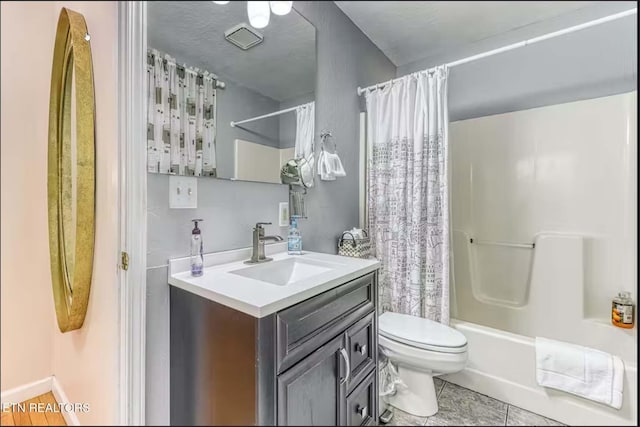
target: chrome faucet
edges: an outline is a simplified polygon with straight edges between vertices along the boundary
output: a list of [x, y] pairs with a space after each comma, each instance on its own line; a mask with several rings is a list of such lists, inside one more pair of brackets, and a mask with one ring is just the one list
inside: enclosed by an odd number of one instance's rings
[[266, 236], [264, 234], [264, 230], [263, 225], [271, 225], [271, 222], [258, 222], [253, 230], [253, 238], [252, 255], [250, 260], [245, 261], [246, 264], [251, 264], [267, 262], [273, 259], [265, 256], [264, 245], [265, 241], [269, 240], [274, 241], [282, 241], [283, 239], [280, 235]]

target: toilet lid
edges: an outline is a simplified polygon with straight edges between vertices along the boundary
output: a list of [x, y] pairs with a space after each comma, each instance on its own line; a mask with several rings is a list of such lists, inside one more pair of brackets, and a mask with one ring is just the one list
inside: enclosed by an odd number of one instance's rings
[[379, 317], [379, 333], [388, 338], [397, 341], [419, 348], [436, 351], [451, 352], [466, 346], [467, 342], [466, 337], [460, 332], [455, 329], [437, 322], [424, 318], [403, 314], [390, 312], [386, 312]]

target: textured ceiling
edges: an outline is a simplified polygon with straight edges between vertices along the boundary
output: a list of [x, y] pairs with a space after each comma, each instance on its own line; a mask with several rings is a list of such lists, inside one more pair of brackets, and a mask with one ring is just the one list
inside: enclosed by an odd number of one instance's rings
[[269, 26], [258, 31], [265, 37], [262, 43], [246, 51], [240, 49], [224, 39], [224, 32], [231, 27], [242, 22], [248, 22], [246, 2], [231, 2], [225, 5], [217, 5], [210, 1], [149, 1], [148, 6], [148, 25], [147, 33], [149, 46], [174, 56], [178, 61], [210, 71], [218, 75], [221, 80], [230, 80], [279, 101], [314, 92], [316, 63], [315, 44], [315, 28], [294, 10], [286, 16], [276, 16], [272, 14]]
[[420, 59], [439, 54], [448, 49], [454, 49], [543, 20], [552, 18], [561, 14], [585, 7], [597, 2], [577, 1], [337, 1], [338, 6], [383, 52], [397, 67]]

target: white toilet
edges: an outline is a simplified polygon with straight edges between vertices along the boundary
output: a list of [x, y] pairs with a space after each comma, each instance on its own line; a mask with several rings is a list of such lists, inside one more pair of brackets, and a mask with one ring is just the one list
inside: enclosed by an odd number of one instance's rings
[[438, 407], [433, 376], [461, 371], [465, 366], [467, 359], [467, 339], [462, 333], [448, 326], [424, 318], [403, 314], [386, 312], [379, 317], [379, 345], [381, 350], [397, 368], [399, 376], [407, 387], [398, 387], [396, 394], [384, 397], [387, 403], [401, 410], [416, 416], [432, 416], [438, 411]]

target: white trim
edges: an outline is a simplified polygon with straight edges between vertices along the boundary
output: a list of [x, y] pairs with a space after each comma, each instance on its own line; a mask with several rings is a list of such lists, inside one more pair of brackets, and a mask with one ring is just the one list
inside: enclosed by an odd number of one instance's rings
[[146, 314], [146, 127], [146, 23], [147, 15], [146, 2], [128, 1], [118, 3], [118, 45], [119, 57], [118, 80], [119, 140], [120, 216], [119, 220], [120, 238], [120, 250], [129, 253], [129, 266], [127, 271], [120, 269], [119, 307], [120, 337], [118, 418], [121, 425], [145, 425], [145, 336]]
[[32, 398], [46, 393], [52, 390], [52, 377], [46, 377], [46, 378], [16, 387], [2, 392], [0, 399], [1, 403], [19, 403]]
[[[56, 401], [60, 404], [72, 404], [75, 402], [70, 402], [62, 388], [60, 383], [55, 376], [50, 377], [51, 381], [51, 391]], [[69, 411], [60, 411], [67, 425], [72, 426], [80, 426], [81, 424], [75, 412]]]
[[[52, 393], [57, 403], [62, 404], [75, 403], [70, 402], [62, 388], [60, 383], [55, 376], [50, 376], [45, 378], [7, 390], [2, 392], [0, 400], [4, 404], [17, 404], [49, 392]], [[61, 411], [66, 424], [72, 426], [81, 426], [80, 422], [75, 412]]]
[[238, 150], [239, 152], [238, 142], [241, 140], [235, 139], [234, 140], [233, 145], [234, 155], [233, 153], [234, 158], [233, 175], [232, 180], [236, 180], [238, 179], [239, 169], [240, 168], [239, 163], [239, 155]]
[[[590, 21], [557, 31], [515, 43], [458, 60], [444, 64], [449, 68], [470, 62], [529, 45], [563, 35], [608, 22], [626, 17], [632, 15], [637, 14], [637, 8], [633, 8], [628, 10]], [[357, 86], [357, 93], [360, 97], [366, 90], [376, 90], [384, 86], [399, 81], [402, 77], [391, 80], [364, 88]], [[427, 70], [417, 72], [426, 72]]]
[[366, 192], [367, 188], [366, 184], [367, 180], [367, 171], [366, 166], [369, 158], [367, 150], [366, 135], [366, 112], [360, 112], [359, 119], [359, 199], [359, 226], [362, 230], [367, 228], [366, 203]]

